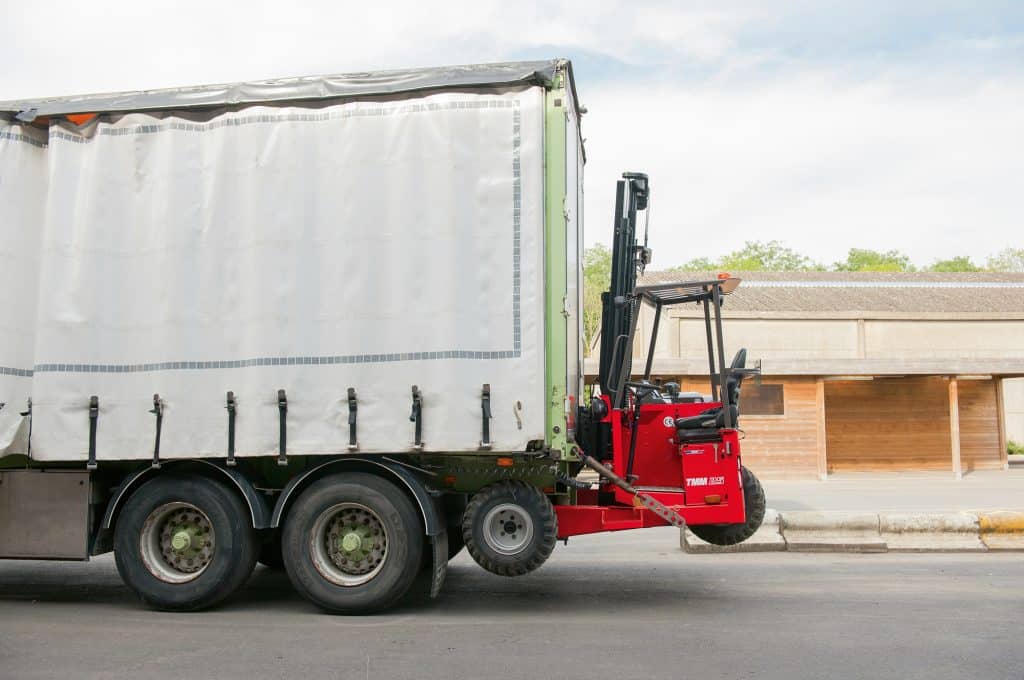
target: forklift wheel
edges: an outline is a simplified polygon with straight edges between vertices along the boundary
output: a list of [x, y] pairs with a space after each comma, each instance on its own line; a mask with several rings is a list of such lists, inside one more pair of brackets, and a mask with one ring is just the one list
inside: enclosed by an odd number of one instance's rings
[[485, 569], [498, 575], [509, 576], [523, 575], [540, 567], [550, 556], [557, 538], [557, 517], [550, 501], [539, 488], [521, 481], [503, 481], [484, 488], [472, 497], [464, 515], [462, 531], [466, 547], [476, 562]]
[[746, 513], [746, 519], [745, 523], [731, 524], [693, 525], [688, 527], [694, 534], [701, 539], [714, 545], [725, 546], [741, 543], [751, 537], [761, 525], [765, 514], [766, 502], [764, 491], [758, 479], [745, 467], [741, 467]]

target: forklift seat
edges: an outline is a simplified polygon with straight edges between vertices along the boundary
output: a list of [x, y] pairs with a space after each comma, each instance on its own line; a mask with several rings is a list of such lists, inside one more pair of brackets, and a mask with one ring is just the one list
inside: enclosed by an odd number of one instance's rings
[[[676, 419], [677, 439], [680, 443], [700, 441], [714, 441], [719, 437], [718, 430], [725, 427], [725, 410], [721, 407], [717, 407], [705, 411], [697, 415]], [[745, 374], [729, 375], [726, 384], [726, 399], [732, 418], [732, 422], [735, 426], [738, 420], [740, 390]], [[745, 348], [738, 351], [731, 364], [731, 369], [743, 369], [745, 365], [747, 352]], [[706, 439], [713, 436], [713, 439]]]
[[[680, 436], [693, 431], [706, 430], [712, 430], [717, 434], [718, 429], [725, 427], [725, 412], [721, 407], [711, 409], [697, 415], [676, 419], [675, 424]], [[738, 408], [731, 404], [729, 407], [734, 423], [736, 422], [738, 415]]]
[[711, 443], [721, 441], [721, 435], [719, 429], [699, 428], [701, 429], [678, 430], [677, 435], [677, 444]]

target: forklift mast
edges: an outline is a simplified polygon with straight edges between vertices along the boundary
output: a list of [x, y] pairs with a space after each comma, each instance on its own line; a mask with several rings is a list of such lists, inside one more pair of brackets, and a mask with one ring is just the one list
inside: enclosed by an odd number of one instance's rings
[[627, 346], [631, 328], [635, 321], [634, 317], [638, 310], [631, 302], [631, 295], [636, 287], [638, 274], [650, 261], [651, 252], [645, 242], [643, 246], [637, 245], [637, 212], [647, 210], [649, 198], [649, 187], [647, 174], [626, 172], [617, 183], [617, 187], [611, 267], [610, 289], [602, 294], [601, 345], [599, 367], [599, 383], [602, 394], [615, 397], [621, 376], [630, 374], [632, 366], [632, 347]]

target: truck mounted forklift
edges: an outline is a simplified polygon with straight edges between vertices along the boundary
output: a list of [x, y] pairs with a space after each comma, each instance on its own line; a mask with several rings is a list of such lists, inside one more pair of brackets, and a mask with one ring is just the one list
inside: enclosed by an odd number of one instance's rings
[[[741, 281], [728, 275], [649, 285], [637, 279], [652, 257], [637, 225], [649, 215], [650, 187], [646, 174], [626, 173], [617, 183], [611, 279], [603, 295], [599, 372], [589, 395], [583, 390], [580, 331], [583, 139], [571, 62], [560, 60], [404, 70], [0, 103], [0, 168], [13, 180], [0, 189], [0, 239], [28, 265], [0, 271], [8, 288], [29, 290], [0, 343], [0, 559], [84, 560], [112, 551], [124, 583], [153, 608], [182, 611], [214, 607], [243, 585], [257, 563], [285, 568], [297, 592], [331, 613], [370, 613], [392, 606], [412, 591], [440, 594], [449, 559], [464, 547], [483, 568], [503, 576], [522, 575], [543, 565], [560, 538], [657, 526], [687, 527], [707, 542], [727, 546], [750, 538], [766, 511], [763, 489], [741, 460], [740, 395], [744, 380], [757, 374], [742, 349], [727, 361], [721, 307]], [[654, 348], [665, 308], [686, 303], [702, 308], [707, 344], [709, 395], [653, 381]], [[653, 327], [643, 372], [632, 367], [640, 314], [653, 308]], [[475, 286], [475, 303], [455, 303]]]

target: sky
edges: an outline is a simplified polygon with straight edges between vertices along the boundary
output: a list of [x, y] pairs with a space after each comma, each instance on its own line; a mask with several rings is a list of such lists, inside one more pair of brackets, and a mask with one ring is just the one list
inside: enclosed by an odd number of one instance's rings
[[605, 2], [372, 2], [193, 2], [72, 2], [22, 3], [6, 0], [0, 31], [0, 100], [394, 68], [561, 57], [572, 59], [582, 104], [589, 109], [582, 122], [588, 157], [585, 194], [586, 243], [610, 242], [615, 179], [627, 169], [651, 174], [650, 240], [656, 269], [729, 252], [752, 240], [779, 240], [825, 264], [843, 259], [849, 247], [903, 250], [918, 264], [965, 254], [980, 262], [1001, 248], [1024, 246], [1024, 2], [861, 1]]

